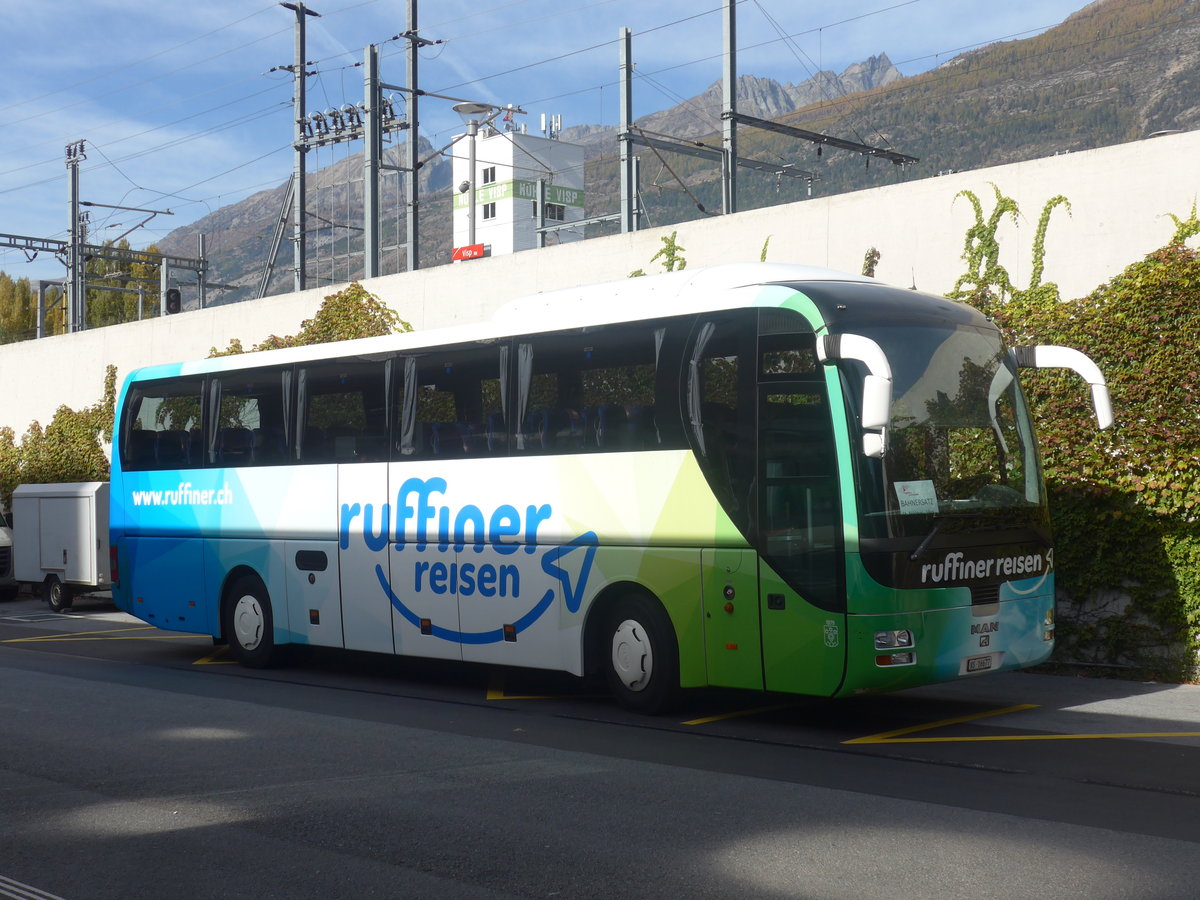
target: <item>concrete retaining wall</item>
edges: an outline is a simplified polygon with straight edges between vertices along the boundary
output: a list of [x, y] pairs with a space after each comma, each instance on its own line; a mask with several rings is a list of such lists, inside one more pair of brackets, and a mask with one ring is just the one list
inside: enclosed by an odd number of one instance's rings
[[[964, 268], [961, 257], [966, 231], [975, 219], [969, 202], [954, 197], [963, 189], [975, 192], [991, 212], [994, 185], [1017, 201], [1024, 216], [1000, 228], [1001, 259], [1018, 287], [1028, 285], [1033, 235], [1044, 203], [1058, 194], [1068, 197], [1072, 211], [1056, 210], [1048, 234], [1044, 280], [1057, 281], [1065, 297], [1082, 296], [1170, 238], [1175, 226], [1167, 214], [1187, 217], [1200, 194], [1200, 131], [913, 182], [578, 243], [373, 279], [364, 284], [419, 330], [486, 319], [504, 301], [527, 294], [624, 277], [637, 267], [654, 271], [649, 262], [666, 234], [676, 230], [689, 266], [757, 260], [769, 235], [769, 261], [807, 263], [858, 273], [869, 247], [880, 250], [879, 279], [932, 292], [949, 291]], [[248, 346], [271, 334], [293, 334], [336, 286], [0, 347], [0, 381], [4, 386], [0, 423], [22, 434], [32, 420], [48, 423], [58, 405], [85, 406], [100, 398], [105, 365], [115, 363], [122, 377], [137, 366], [201, 357], [237, 336]]]

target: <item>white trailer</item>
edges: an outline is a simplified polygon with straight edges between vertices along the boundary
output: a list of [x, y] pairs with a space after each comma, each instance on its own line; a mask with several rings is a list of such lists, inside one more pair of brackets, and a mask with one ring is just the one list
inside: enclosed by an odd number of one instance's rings
[[14, 571], [16, 581], [41, 585], [42, 597], [58, 612], [69, 609], [76, 594], [109, 589], [111, 585], [108, 546], [109, 486], [107, 482], [33, 484], [18, 486], [13, 493]]

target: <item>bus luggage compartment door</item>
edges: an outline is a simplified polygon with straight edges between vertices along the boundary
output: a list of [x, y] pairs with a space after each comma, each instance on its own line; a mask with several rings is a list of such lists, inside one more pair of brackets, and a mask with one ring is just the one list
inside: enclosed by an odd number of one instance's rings
[[762, 690], [763, 686], [760, 621], [758, 603], [757, 555], [753, 549], [704, 548], [702, 552], [703, 605], [708, 683], [713, 686], [754, 689]]
[[338, 566], [337, 543], [333, 541], [297, 541], [285, 542], [288, 613], [290, 628], [297, 642], [316, 646], [343, 647], [343, 635]]

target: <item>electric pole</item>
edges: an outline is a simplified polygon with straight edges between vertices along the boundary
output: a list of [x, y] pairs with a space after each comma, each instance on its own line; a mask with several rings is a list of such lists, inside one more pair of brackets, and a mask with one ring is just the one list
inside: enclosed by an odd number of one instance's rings
[[281, 2], [280, 5], [294, 11], [296, 15], [294, 61], [293, 67], [294, 85], [293, 100], [295, 124], [294, 130], [293, 215], [293, 245], [294, 291], [305, 290], [306, 238], [306, 181], [305, 177], [306, 151], [304, 125], [306, 114], [306, 16], [320, 17], [319, 13], [307, 8], [304, 3]]
[[66, 146], [66, 164], [68, 171], [69, 205], [69, 234], [67, 254], [68, 283], [67, 312], [67, 332], [83, 331], [86, 305], [84, 301], [85, 281], [84, 262], [82, 248], [86, 238], [80, 207], [79, 184], [79, 163], [87, 158], [83, 139]]

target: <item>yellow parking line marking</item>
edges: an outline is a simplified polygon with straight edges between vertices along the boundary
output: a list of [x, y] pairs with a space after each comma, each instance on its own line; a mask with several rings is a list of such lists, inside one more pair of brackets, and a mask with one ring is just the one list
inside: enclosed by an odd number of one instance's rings
[[1095, 740], [1102, 739], [1135, 739], [1185, 737], [1200, 737], [1200, 732], [1133, 732], [1129, 733], [1063, 734], [1040, 734], [997, 736], [907, 738], [875, 741], [865, 741], [861, 739], [844, 743], [877, 743], [884, 744], [907, 743], [958, 743], [981, 742]]
[[739, 710], [695, 719], [682, 722], [681, 725], [694, 726], [707, 724], [719, 721], [777, 711], [791, 708], [791, 704], [780, 704], [772, 706]]
[[486, 700], [490, 701], [511, 700], [543, 700], [560, 699], [565, 697], [578, 698], [596, 697], [601, 695], [568, 694], [556, 695], [509, 695], [505, 693], [504, 680], [503, 676], [497, 673], [492, 673], [486, 693]]
[[140, 626], [127, 628], [98, 630], [93, 631], [44, 635], [7, 639], [0, 643], [70, 642], [93, 641], [182, 639], [201, 637], [197, 634], [161, 632], [153, 626]]
[[872, 744], [914, 742], [926, 742], [936, 740], [957, 740], [950, 738], [935, 739], [927, 738], [906, 739], [899, 736], [926, 731], [1000, 715], [1037, 708], [1037, 705], [1025, 704], [1015, 706], [912, 726], [845, 741], [844, 744]]
[[220, 658], [227, 655], [229, 651], [228, 645], [217, 647], [211, 654], [193, 662], [192, 665], [238, 665], [236, 660]]
[[529, 700], [554, 699], [553, 695], [507, 695], [505, 692], [503, 676], [494, 673], [490, 678], [486, 696], [487, 701], [510, 700]]
[[942, 736], [928, 736], [910, 737], [909, 735], [1005, 714], [1039, 708], [1032, 704], [1024, 704], [895, 730], [845, 741], [844, 744], [875, 744], [958, 743], [1124, 739], [1137, 739], [1187, 737], [1200, 737], [1200, 732], [1146, 732], [1059, 734], [1023, 734], [950, 737]]

